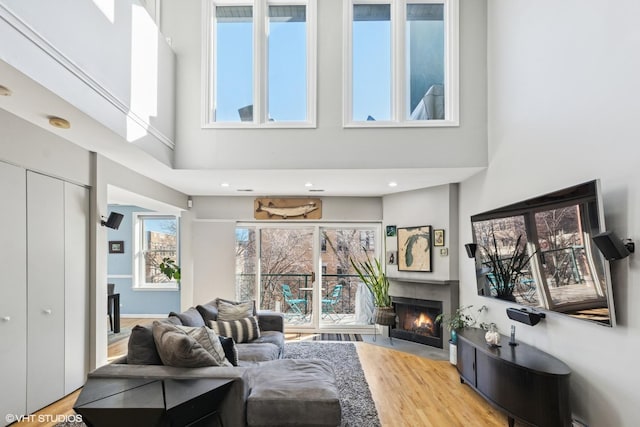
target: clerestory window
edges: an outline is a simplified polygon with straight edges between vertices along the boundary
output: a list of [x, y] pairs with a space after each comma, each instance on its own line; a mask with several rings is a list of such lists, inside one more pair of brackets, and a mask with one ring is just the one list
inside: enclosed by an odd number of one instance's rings
[[203, 127], [315, 127], [315, 96], [316, 42], [315, 25], [316, 5], [315, 0], [250, 0], [246, 1], [230, 0], [211, 0], [207, 15], [205, 53], [206, 69], [204, 116]]
[[454, 126], [458, 124], [458, 0], [345, 0], [345, 58], [344, 124], [349, 127], [366, 126]]

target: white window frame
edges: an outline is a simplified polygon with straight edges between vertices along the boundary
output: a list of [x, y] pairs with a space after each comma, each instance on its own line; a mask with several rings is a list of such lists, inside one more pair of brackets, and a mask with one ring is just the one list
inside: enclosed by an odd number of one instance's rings
[[133, 246], [132, 260], [133, 272], [133, 290], [156, 291], [179, 290], [179, 285], [177, 281], [173, 280], [162, 283], [147, 283], [145, 275], [145, 265], [143, 253], [144, 248], [143, 245], [144, 240], [142, 223], [143, 219], [152, 217], [165, 218], [171, 217], [176, 219], [176, 257], [176, 261], [179, 265], [180, 255], [180, 217], [174, 213], [146, 212], [133, 212], [133, 234], [132, 238]]
[[[203, 0], [202, 43], [202, 73], [201, 128], [316, 128], [316, 99], [317, 75], [316, 71], [317, 55], [317, 0]], [[268, 114], [268, 54], [269, 21], [268, 10], [269, 5], [306, 5], [307, 43], [307, 121], [269, 121]], [[215, 43], [212, 43], [212, 38], [216, 31], [215, 6], [253, 6], [253, 101], [253, 122], [216, 122], [212, 116], [215, 102], [215, 79], [213, 75], [215, 68]]]
[[[343, 53], [343, 127], [348, 128], [397, 127], [446, 127], [459, 126], [459, 0], [344, 0], [344, 21], [343, 32], [344, 36]], [[384, 121], [353, 121], [352, 77], [353, 37], [352, 31], [353, 17], [353, 6], [363, 4], [391, 4], [391, 119]], [[408, 87], [406, 67], [405, 36], [407, 3], [412, 4], [444, 4], [445, 42], [444, 52], [445, 76], [444, 80], [445, 100], [445, 120], [409, 120], [406, 108], [406, 99]]]

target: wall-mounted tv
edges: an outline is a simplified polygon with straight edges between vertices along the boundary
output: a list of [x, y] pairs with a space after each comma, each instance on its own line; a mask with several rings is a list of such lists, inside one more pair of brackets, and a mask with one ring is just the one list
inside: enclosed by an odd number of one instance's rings
[[615, 319], [609, 265], [593, 242], [592, 237], [604, 230], [604, 216], [599, 181], [595, 180], [472, 216], [471, 221], [474, 241], [477, 245], [475, 257], [478, 295], [502, 299], [524, 306], [567, 314], [572, 317], [592, 321], [605, 326], [615, 326]]

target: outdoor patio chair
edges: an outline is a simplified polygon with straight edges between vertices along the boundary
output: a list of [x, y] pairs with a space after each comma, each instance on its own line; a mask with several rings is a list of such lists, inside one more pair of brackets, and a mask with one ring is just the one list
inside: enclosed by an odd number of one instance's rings
[[303, 311], [306, 309], [306, 304], [307, 302], [305, 298], [294, 298], [293, 294], [289, 285], [287, 284], [281, 284], [282, 291], [285, 301], [293, 313], [302, 317], [306, 316]]
[[343, 286], [342, 284], [336, 284], [330, 296], [326, 299], [322, 299], [322, 312], [323, 318], [325, 315], [336, 321], [336, 316], [339, 321], [340, 317], [335, 310], [335, 306], [341, 299], [341, 297]]

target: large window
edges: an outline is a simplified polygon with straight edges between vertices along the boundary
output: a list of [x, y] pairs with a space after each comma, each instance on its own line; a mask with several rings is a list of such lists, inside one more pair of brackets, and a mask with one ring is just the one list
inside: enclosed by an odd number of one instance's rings
[[251, 0], [245, 1], [211, 0], [208, 16], [205, 54], [207, 69], [205, 86], [207, 90], [204, 111], [204, 127], [297, 127], [314, 126], [315, 119], [315, 0]]
[[177, 289], [178, 285], [175, 280], [169, 280], [160, 270], [159, 266], [164, 258], [170, 258], [179, 264], [178, 251], [178, 221], [176, 216], [170, 215], [138, 214], [134, 214], [134, 255], [135, 287], [147, 289]]
[[345, 62], [347, 69], [345, 76], [345, 126], [449, 126], [458, 124], [458, 54], [457, 39], [458, 23], [457, 0], [430, 1], [426, 0], [351, 0], [345, 2]]

